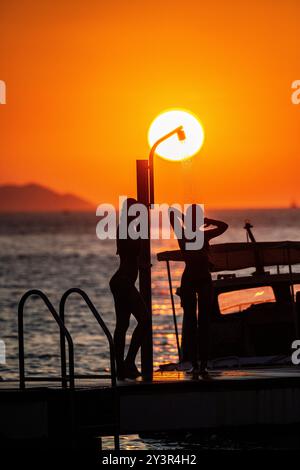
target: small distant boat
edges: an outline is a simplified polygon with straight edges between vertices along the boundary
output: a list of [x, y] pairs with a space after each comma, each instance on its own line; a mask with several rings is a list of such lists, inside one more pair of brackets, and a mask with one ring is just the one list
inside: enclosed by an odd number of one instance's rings
[[[300, 314], [300, 272], [293, 272], [293, 266], [300, 263], [300, 241], [264, 242], [256, 242], [251, 231], [252, 226], [248, 225], [248, 233], [251, 242], [216, 244], [211, 246], [211, 256], [216, 278], [213, 282], [214, 286], [214, 300], [211, 331], [211, 364], [216, 363], [219, 368], [221, 363], [232, 365], [232, 358], [236, 358], [236, 362], [257, 365], [273, 363], [276, 358], [281, 360], [285, 357], [290, 364], [291, 344], [299, 336]], [[170, 266], [170, 261], [184, 261], [181, 252], [178, 250], [159, 253], [157, 257], [159, 261], [165, 261], [168, 265], [168, 273], [174, 320], [176, 321]], [[254, 271], [249, 273], [249, 268], [254, 268]], [[180, 288], [175, 292], [180, 296]], [[271, 269], [272, 273], [264, 268]]]
[[290, 208], [293, 209], [298, 209], [299, 207], [297, 203], [295, 202], [297, 201], [292, 201], [290, 205]]

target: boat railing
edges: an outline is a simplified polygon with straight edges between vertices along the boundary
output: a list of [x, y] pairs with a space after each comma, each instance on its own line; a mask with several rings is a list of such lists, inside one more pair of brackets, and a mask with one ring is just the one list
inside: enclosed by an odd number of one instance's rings
[[19, 357], [19, 379], [20, 389], [25, 389], [26, 382], [47, 382], [51, 381], [62, 382], [62, 386], [65, 387], [66, 381], [66, 374], [59, 377], [52, 377], [26, 376], [25, 371], [24, 330], [24, 308], [28, 299], [32, 297], [38, 297], [42, 299], [58, 326], [60, 333], [60, 337], [62, 337], [68, 342], [69, 364], [69, 376], [70, 388], [74, 390], [74, 349], [72, 337], [54, 307], [45, 293], [37, 289], [33, 289], [26, 292], [21, 299], [18, 306], [18, 335]]

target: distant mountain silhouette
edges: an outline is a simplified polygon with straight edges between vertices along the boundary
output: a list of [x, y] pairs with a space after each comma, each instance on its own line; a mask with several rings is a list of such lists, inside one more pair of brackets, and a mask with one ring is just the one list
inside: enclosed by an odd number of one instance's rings
[[69, 193], [63, 194], [58, 193], [46, 187], [31, 183], [33, 184], [21, 185], [0, 185], [0, 212], [26, 212], [69, 211], [90, 211], [94, 209], [93, 204], [74, 195]]

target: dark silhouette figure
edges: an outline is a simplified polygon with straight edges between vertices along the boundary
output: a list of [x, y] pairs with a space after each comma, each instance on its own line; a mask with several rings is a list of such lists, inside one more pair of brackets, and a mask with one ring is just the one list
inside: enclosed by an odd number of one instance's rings
[[[121, 218], [121, 223], [125, 224], [125, 228], [126, 238], [120, 238], [120, 225], [117, 230], [117, 253], [120, 258], [120, 264], [117, 271], [110, 280], [110, 288], [114, 298], [116, 317], [116, 326], [114, 334], [114, 339], [116, 356], [117, 374], [119, 379], [129, 378], [134, 379], [141, 375], [135, 364], [135, 359], [142, 342], [147, 326], [148, 312], [145, 304], [140, 294], [135, 285], [138, 276], [139, 258], [141, 243], [141, 238], [134, 239], [130, 238], [128, 231], [129, 225], [134, 226], [134, 221], [137, 216], [128, 216], [128, 211], [129, 207], [138, 202], [132, 198], [128, 198], [125, 202], [128, 208], [124, 210], [125, 204], [123, 206]], [[138, 323], [133, 333], [127, 355], [124, 361], [124, 355], [126, 335], [129, 325], [131, 313], [135, 317]], [[123, 221], [127, 214], [127, 221]]]
[[[181, 280], [180, 294], [182, 307], [184, 312], [182, 334], [182, 361], [188, 361], [192, 362], [194, 374], [207, 374], [206, 370], [209, 352], [210, 342], [210, 325], [213, 295], [211, 272], [212, 265], [210, 260], [209, 251], [209, 244], [210, 240], [224, 233], [228, 227], [226, 223], [212, 219], [204, 218], [204, 227], [216, 226], [215, 228], [204, 231], [204, 243], [202, 249], [192, 250], [186, 249], [186, 244], [191, 241], [186, 238], [185, 233], [186, 229], [184, 215], [179, 210], [170, 210], [170, 220], [175, 233], [177, 235], [179, 246], [184, 258], [185, 264], [185, 268]], [[196, 215], [197, 205], [192, 205], [192, 217], [193, 231], [202, 229], [196, 225]], [[183, 229], [179, 235], [176, 233], [178, 229], [178, 224], [175, 224], [175, 217]], [[198, 358], [200, 361], [200, 372], [198, 366]], [[198, 305], [198, 318], [197, 315], [197, 303]]]

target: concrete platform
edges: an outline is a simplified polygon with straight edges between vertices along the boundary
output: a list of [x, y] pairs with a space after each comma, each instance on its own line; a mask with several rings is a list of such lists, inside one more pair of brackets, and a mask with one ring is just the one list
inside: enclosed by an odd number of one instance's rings
[[141, 380], [134, 382], [119, 382], [117, 388], [111, 388], [107, 380], [77, 380], [75, 390], [61, 389], [60, 384], [51, 382], [29, 383], [25, 390], [19, 390], [17, 382], [0, 382], [0, 435], [6, 439], [39, 439], [62, 438], [67, 435], [82, 436], [103, 436], [118, 433], [122, 434], [184, 430], [189, 431], [213, 428], [236, 427], [266, 425], [286, 425], [300, 423], [300, 367], [289, 367], [263, 368], [231, 370], [214, 370], [209, 380], [193, 381], [189, 375], [183, 372], [156, 372], [152, 382], [145, 382]]

